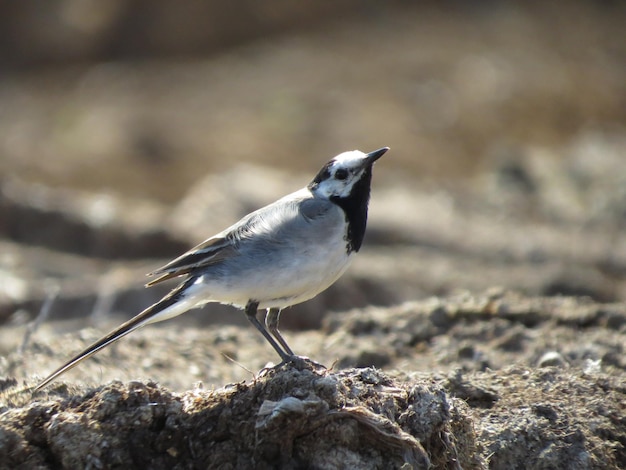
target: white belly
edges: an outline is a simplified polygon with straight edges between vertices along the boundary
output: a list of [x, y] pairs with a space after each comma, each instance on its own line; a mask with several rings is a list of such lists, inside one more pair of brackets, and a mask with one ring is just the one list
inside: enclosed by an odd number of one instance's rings
[[340, 252], [330, 255], [325, 253], [306, 262], [294, 263], [289, 269], [279, 270], [268, 272], [261, 283], [263, 287], [258, 290], [257, 296], [260, 308], [285, 307], [301, 303], [314, 297], [332, 285], [347, 269], [351, 261], [352, 256], [348, 255], [344, 247]]
[[263, 266], [259, 265], [254, 269], [249, 269], [234, 276], [219, 281], [214, 278], [201, 277], [187, 293], [201, 300], [200, 304], [213, 301], [243, 307], [251, 300], [257, 301], [260, 308], [282, 308], [300, 303], [312, 298], [332, 285], [348, 268], [352, 256], [346, 253], [345, 244], [341, 244], [332, 252], [311, 246], [310, 251], [301, 255], [268, 262]]

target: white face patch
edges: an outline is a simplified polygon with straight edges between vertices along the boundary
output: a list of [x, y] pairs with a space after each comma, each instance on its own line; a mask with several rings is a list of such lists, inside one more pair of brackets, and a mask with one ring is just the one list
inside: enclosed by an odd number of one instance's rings
[[355, 150], [342, 153], [338, 155], [329, 162], [324, 167], [317, 176], [311, 189], [313, 193], [326, 198], [335, 197], [343, 198], [349, 196], [355, 183], [359, 181], [364, 171], [368, 166], [366, 161], [367, 155], [361, 151]]

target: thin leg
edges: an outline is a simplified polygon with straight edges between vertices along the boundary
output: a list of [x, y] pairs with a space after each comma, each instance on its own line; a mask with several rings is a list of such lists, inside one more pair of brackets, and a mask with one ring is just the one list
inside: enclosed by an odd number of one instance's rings
[[274, 338], [268, 332], [260, 322], [256, 316], [258, 307], [258, 302], [250, 300], [245, 308], [245, 313], [248, 319], [255, 327], [265, 338], [275, 350], [279, 355], [283, 361], [287, 361], [291, 358], [293, 354], [289, 354], [283, 350], [281, 348]]
[[283, 337], [278, 329], [281, 309], [277, 308], [272, 308], [268, 310], [265, 320], [265, 325], [267, 329], [274, 337], [280, 344], [285, 352], [291, 356], [295, 356], [295, 355]]

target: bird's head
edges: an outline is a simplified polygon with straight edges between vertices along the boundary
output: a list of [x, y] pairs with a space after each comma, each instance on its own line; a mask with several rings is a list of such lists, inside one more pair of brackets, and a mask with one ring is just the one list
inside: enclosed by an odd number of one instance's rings
[[339, 154], [327, 163], [323, 167], [308, 186], [309, 190], [317, 196], [329, 199], [343, 199], [348, 198], [357, 191], [361, 192], [365, 189], [368, 197], [372, 174], [371, 170], [374, 162], [390, 149], [385, 147], [366, 154], [357, 150], [350, 151]]

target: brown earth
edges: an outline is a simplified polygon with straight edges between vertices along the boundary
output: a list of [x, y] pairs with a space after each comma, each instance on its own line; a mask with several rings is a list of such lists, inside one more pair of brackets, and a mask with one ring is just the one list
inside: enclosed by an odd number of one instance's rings
[[[626, 149], [625, 10], [621, 2], [398, 3], [353, 10], [348, 0], [327, 20], [322, 9], [292, 11], [293, 26], [281, 15], [213, 42], [198, 33], [198, 18], [166, 48], [169, 26], [179, 32], [185, 15], [198, 15], [200, 6], [184, 8], [167, 20], [167, 7], [155, 8], [141, 35], [124, 43], [115, 33], [142, 4], [119, 1], [95, 22], [65, 1], [55, 24], [12, 53], [0, 81], [0, 468], [415, 468], [574, 469], [626, 468]], [[31, 387], [75, 352], [164, 295], [174, 284], [144, 289], [145, 273], [256, 208], [302, 186], [330, 156], [352, 147], [368, 150], [384, 145], [393, 148], [376, 166], [367, 238], [349, 273], [318, 298], [285, 311], [280, 325], [294, 350], [328, 367], [317, 367], [307, 361], [271, 368], [276, 355], [236, 309], [215, 305], [139, 331], [88, 360], [36, 395]], [[75, 38], [58, 25], [70, 18], [85, 42], [68, 49], [43, 47], [36, 41]], [[0, 33], [0, 50], [6, 50], [27, 20], [15, 6], [19, 20]], [[149, 42], [154, 25], [161, 25], [159, 42]], [[141, 52], [152, 61], [129, 60]]]
[[[164, 326], [146, 329], [86, 363], [70, 374], [89, 386], [59, 382], [32, 396], [28, 387], [36, 382], [7, 379], [1, 384], [0, 459], [7, 468], [110, 468], [115, 466], [161, 468], [429, 468], [531, 468], [596, 469], [623, 468], [626, 461], [626, 362], [624, 358], [626, 304], [604, 304], [568, 297], [525, 297], [510, 293], [491, 292], [479, 297], [467, 295], [405, 304], [397, 307], [356, 310], [326, 317], [323, 330], [289, 334], [293, 347], [333, 366], [329, 370], [306, 361], [253, 373], [273, 353], [251, 328], [227, 327], [180, 328]], [[20, 376], [31, 367], [42, 370], [59, 359], [59, 351], [73, 351], [97, 336], [91, 330], [6, 356], [4, 366], [10, 376]], [[160, 377], [163, 386], [143, 377]]]

